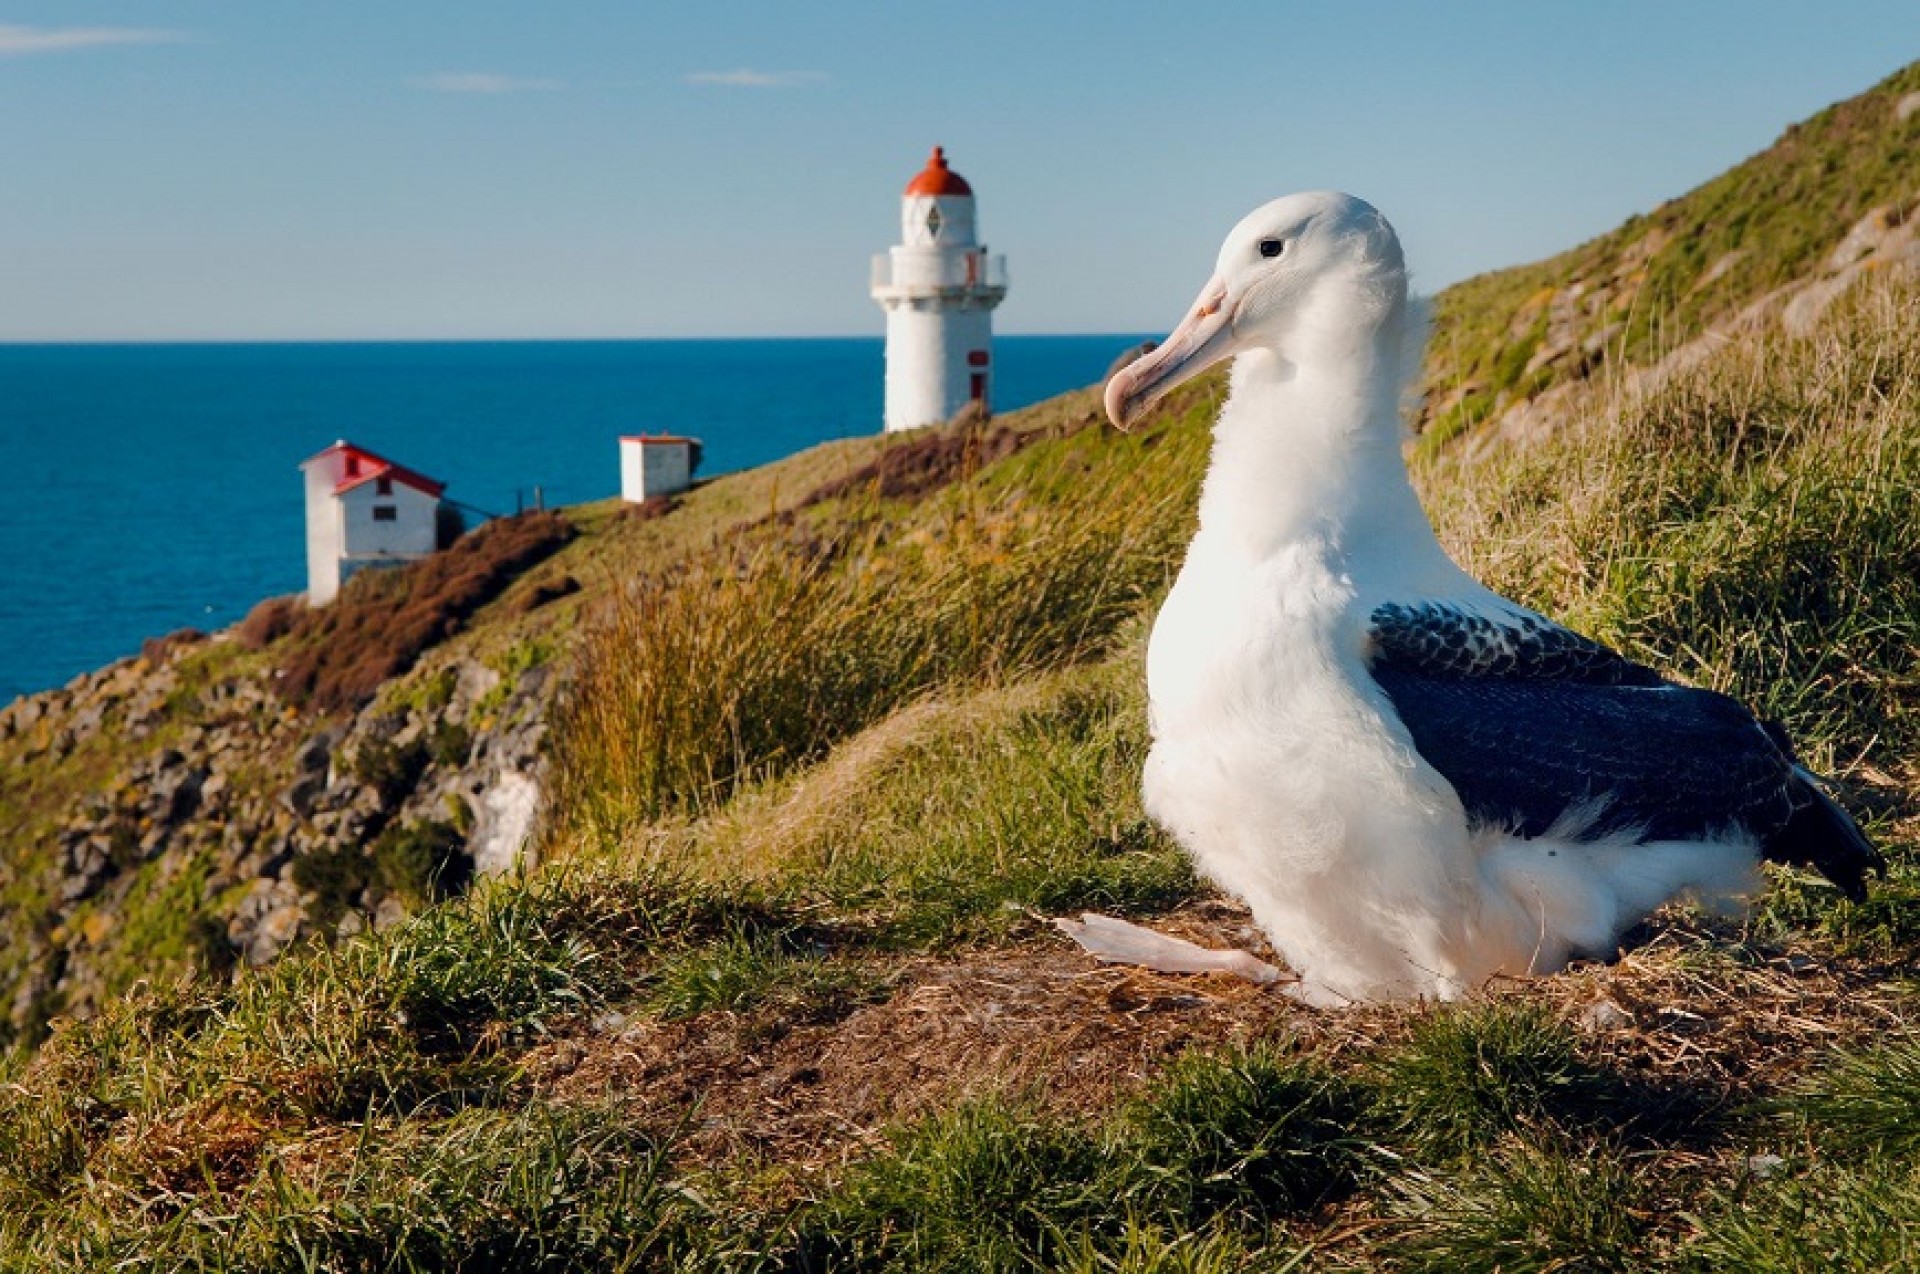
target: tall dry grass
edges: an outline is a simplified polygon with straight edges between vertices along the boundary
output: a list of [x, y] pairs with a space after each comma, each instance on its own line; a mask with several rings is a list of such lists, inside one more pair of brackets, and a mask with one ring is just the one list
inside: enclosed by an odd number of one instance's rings
[[1891, 281], [1862, 289], [1842, 301], [1815, 335], [1800, 339], [1777, 333], [1732, 343], [1663, 380], [1596, 386], [1564, 427], [1542, 442], [1475, 453], [1452, 447], [1424, 460], [1416, 472], [1444, 542], [1484, 581], [1677, 676], [1735, 695], [1788, 725], [1816, 765], [1920, 785], [1920, 327], [1920, 287]]
[[801, 532], [772, 524], [752, 528], [622, 590], [580, 645], [577, 673], [554, 730], [555, 798], [560, 835], [618, 836], [669, 811], [708, 808], [728, 798], [738, 785], [819, 756], [835, 743], [933, 690], [1016, 677], [1100, 655], [1121, 624], [1164, 590], [1186, 534], [1194, 479], [1187, 446], [1170, 463], [1089, 465], [1088, 451], [1117, 444], [1095, 435], [1016, 456], [1005, 473], [977, 475], [918, 508], [881, 518], [873, 505], [852, 500]]

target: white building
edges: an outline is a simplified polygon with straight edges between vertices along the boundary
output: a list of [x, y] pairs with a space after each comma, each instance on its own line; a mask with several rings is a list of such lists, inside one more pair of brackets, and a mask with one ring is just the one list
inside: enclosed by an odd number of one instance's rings
[[619, 438], [622, 498], [628, 502], [639, 503], [651, 498], [675, 494], [688, 488], [701, 457], [702, 447], [700, 440], [684, 436], [639, 434]]
[[990, 411], [992, 382], [991, 313], [1007, 293], [1004, 257], [990, 256], [976, 238], [975, 202], [969, 183], [949, 168], [942, 148], [936, 146], [926, 168], [906, 186], [902, 203], [902, 242], [873, 260], [871, 296], [887, 311], [885, 429], [892, 432], [945, 421], [972, 401]]
[[445, 485], [343, 440], [301, 463], [305, 486], [309, 603], [318, 606], [331, 601], [351, 574], [366, 567], [399, 565], [428, 555], [436, 548], [438, 508]]

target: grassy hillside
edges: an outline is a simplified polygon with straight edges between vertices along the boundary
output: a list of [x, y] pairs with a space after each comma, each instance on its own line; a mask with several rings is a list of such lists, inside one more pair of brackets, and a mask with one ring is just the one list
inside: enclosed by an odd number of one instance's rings
[[1574, 424], [1526, 452], [1438, 453], [1417, 474], [1446, 540], [1491, 582], [1689, 680], [1726, 689], [1783, 718], [1891, 851], [1895, 877], [1862, 907], [1785, 872], [1752, 921], [1736, 927], [1665, 913], [1620, 962], [1497, 987], [1459, 1008], [1312, 1013], [1242, 984], [1095, 967], [1044, 923], [1079, 907], [1129, 914], [1215, 944], [1256, 942], [1241, 911], [1205, 891], [1138, 806], [1144, 623], [1178, 563], [1219, 387], [1197, 384], [1133, 437], [1096, 429], [1090, 393], [1009, 420], [1015, 442], [927, 434], [889, 463], [867, 450], [746, 475], [643, 522], [581, 519], [585, 533], [552, 560], [593, 584], [546, 624], [577, 661], [552, 727], [557, 806], [536, 872], [427, 909], [411, 922], [289, 957], [237, 980], [155, 983], [59, 1030], [0, 1087], [0, 1268], [952, 1270], [1875, 1270], [1913, 1265], [1920, 1215], [1916, 954], [1920, 954], [1920, 751], [1920, 292], [1878, 283], [1842, 302], [1813, 336], [1739, 345], [1656, 387], [1585, 390]]
[[[1920, 68], [1910, 68], [1693, 193], [1555, 260], [1470, 281], [1440, 298], [1428, 431], [1414, 473], [1444, 541], [1485, 581], [1684, 680], [1726, 691], [1781, 720], [1888, 852], [1894, 871], [1860, 906], [1788, 870], [1743, 923], [1666, 910], [1613, 962], [1493, 985], [1466, 1005], [1309, 1012], [1245, 983], [1096, 967], [1046, 922], [1084, 908], [1129, 915], [1212, 945], [1262, 946], [1244, 911], [1207, 889], [1139, 806], [1145, 633], [1187, 541], [1220, 379], [1187, 386], [1132, 436], [1106, 430], [1090, 390], [977, 426], [836, 443], [636, 511], [609, 503], [493, 530], [426, 569], [362, 580], [338, 610], [266, 606], [237, 634], [179, 639], [0, 716], [0, 992], [0, 1270], [319, 1270], [1763, 1271], [1920, 1268], [1920, 980], [1920, 283], [1883, 248], [1909, 241]], [[502, 791], [536, 775], [548, 801], [527, 868], [461, 891]], [[1444, 446], [1444, 438], [1540, 393], [1555, 394], [1557, 427], [1516, 446]], [[1800, 323], [1735, 322], [1822, 288]]]
[[1547, 390], [1592, 376], [1602, 365], [1646, 365], [1795, 284], [1805, 285], [1865, 253], [1865, 243], [1830, 262], [1848, 232], [1879, 209], [1888, 225], [1903, 223], [1920, 204], [1920, 112], [1910, 98], [1920, 91], [1920, 64], [1916, 62], [1867, 92], [1789, 128], [1773, 146], [1698, 188], [1581, 246], [1545, 261], [1479, 276], [1447, 290], [1437, 302], [1425, 429], [1433, 438], [1449, 438]]

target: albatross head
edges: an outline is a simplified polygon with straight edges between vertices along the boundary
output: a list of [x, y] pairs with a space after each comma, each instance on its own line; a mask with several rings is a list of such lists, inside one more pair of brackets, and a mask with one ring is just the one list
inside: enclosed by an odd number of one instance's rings
[[1162, 395], [1216, 363], [1243, 353], [1264, 350], [1295, 364], [1331, 342], [1336, 348], [1369, 339], [1405, 308], [1407, 286], [1402, 251], [1393, 229], [1378, 211], [1358, 198], [1332, 191], [1285, 196], [1254, 211], [1233, 228], [1222, 246], [1213, 275], [1182, 322], [1158, 348], [1117, 372], [1105, 388], [1106, 410], [1116, 426], [1127, 430]]

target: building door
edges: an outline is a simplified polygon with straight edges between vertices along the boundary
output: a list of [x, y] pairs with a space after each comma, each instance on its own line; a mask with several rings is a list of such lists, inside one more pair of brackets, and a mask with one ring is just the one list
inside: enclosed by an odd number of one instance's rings
[[984, 401], [986, 394], [986, 374], [979, 372], [975, 372], [970, 375], [970, 398], [974, 401]]

